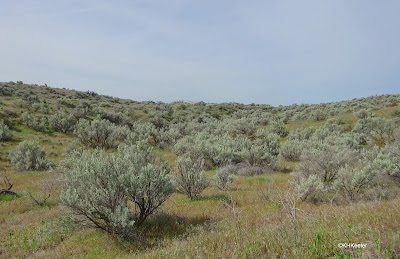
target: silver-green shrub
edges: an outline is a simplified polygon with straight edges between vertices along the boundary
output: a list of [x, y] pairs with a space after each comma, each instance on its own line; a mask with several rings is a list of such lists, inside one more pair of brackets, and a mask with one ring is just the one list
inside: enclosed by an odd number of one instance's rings
[[187, 155], [178, 157], [176, 161], [177, 171], [174, 178], [174, 182], [177, 189], [179, 191], [186, 194], [190, 199], [196, 199], [203, 190], [208, 187], [209, 183], [207, 178], [203, 169], [203, 161], [194, 161]]
[[237, 140], [243, 137], [242, 135], [234, 140], [231, 136], [225, 134], [221, 136], [212, 135], [204, 131], [192, 136], [186, 136], [178, 140], [174, 147], [175, 150], [178, 155], [183, 155], [185, 154], [193, 158], [198, 159], [210, 159], [215, 166], [223, 166], [229, 164], [233, 160], [239, 156], [240, 146]]
[[376, 174], [372, 167], [368, 165], [360, 168], [358, 167], [346, 166], [341, 168], [338, 172], [337, 177], [333, 184], [334, 189], [343, 196], [353, 202], [361, 193], [363, 191], [368, 188], [373, 184], [373, 180]]
[[214, 182], [216, 187], [221, 190], [225, 190], [229, 189], [233, 182], [233, 175], [229, 172], [228, 168], [224, 167], [225, 168], [218, 168], [213, 178]]
[[324, 110], [318, 108], [314, 109], [311, 113], [311, 119], [317, 121], [322, 121], [326, 119], [327, 119], [328, 115], [327, 114]]
[[272, 138], [267, 140], [261, 139], [257, 139], [253, 141], [245, 137], [239, 137], [234, 140], [237, 142], [237, 146], [239, 153], [241, 157], [247, 164], [251, 166], [260, 165], [260, 166], [267, 165], [272, 166], [276, 161], [276, 153], [273, 152], [277, 149], [279, 153], [279, 141], [278, 144], [278, 148], [276, 148], [276, 143]]
[[182, 135], [177, 128], [174, 128], [172, 127], [167, 130], [160, 130], [158, 133], [158, 137], [159, 141], [158, 142], [158, 146], [163, 147], [165, 147], [169, 145], [174, 145], [178, 139], [182, 137]]
[[362, 109], [356, 112], [354, 112], [354, 114], [357, 118], [361, 119], [365, 119], [371, 117], [372, 117], [372, 112], [370, 110], [364, 109]]
[[64, 205], [68, 207], [78, 216], [82, 216], [96, 227], [101, 229], [116, 236], [120, 236], [127, 237], [135, 233], [133, 218], [126, 204], [128, 200], [124, 188], [119, 180], [124, 172], [115, 166], [115, 158], [110, 158], [104, 151], [98, 150], [91, 152], [85, 152], [80, 158], [76, 157], [72, 158], [70, 163], [71, 167], [65, 174], [64, 185], [61, 195], [61, 199]]
[[91, 121], [84, 119], [80, 119], [73, 133], [82, 144], [89, 147], [94, 148], [98, 147], [105, 148], [110, 148], [118, 146], [118, 141], [122, 141], [126, 138], [129, 133], [129, 128], [125, 127], [116, 126], [107, 120], [100, 120], [96, 119]]
[[[145, 143], [140, 142], [133, 146], [125, 146], [118, 149], [117, 155], [109, 155], [103, 150], [98, 149], [86, 152], [79, 156], [72, 156], [66, 169], [63, 189], [61, 195], [61, 199], [64, 205], [68, 207], [77, 215], [81, 216], [98, 228], [114, 235], [126, 238], [135, 238], [138, 232], [136, 227], [140, 224], [162, 204], [173, 193], [173, 187], [169, 177], [168, 171], [163, 164], [158, 162], [151, 150]], [[129, 208], [131, 203], [135, 208]]]
[[154, 145], [159, 142], [158, 141], [158, 131], [153, 124], [149, 123], [139, 123], [137, 122], [132, 125], [132, 130], [131, 128], [132, 133], [128, 134], [127, 139], [126, 137], [125, 143], [129, 145], [134, 144], [138, 141], [144, 141], [150, 144]]
[[281, 137], [286, 137], [289, 133], [285, 125], [282, 120], [277, 120], [272, 123], [272, 131], [277, 134]]
[[34, 103], [32, 104], [32, 108], [36, 111], [43, 112], [41, 113], [49, 114], [51, 110], [51, 109], [47, 103], [40, 102], [38, 103]]
[[82, 118], [86, 116], [91, 114], [93, 106], [92, 101], [82, 99], [84, 100], [80, 100], [76, 107], [74, 108], [73, 112], [74, 116], [78, 118]]
[[122, 125], [120, 126], [126, 125], [130, 125], [130, 117], [125, 114], [121, 112], [106, 111], [100, 110], [96, 112], [98, 113], [96, 114], [100, 115], [101, 119], [105, 119], [117, 125]]
[[330, 132], [335, 133], [339, 133], [344, 132], [344, 130], [343, 126], [344, 122], [340, 119], [336, 119], [330, 118], [332, 119], [328, 119], [324, 125], [324, 128], [328, 130]]
[[288, 140], [282, 144], [280, 149], [280, 153], [282, 156], [284, 158], [289, 161], [299, 161], [304, 147], [304, 142], [297, 140]]
[[317, 128], [310, 139], [312, 141], [322, 141], [326, 139], [326, 138], [330, 136], [337, 135], [337, 132], [333, 132], [329, 129], [325, 127], [320, 127], [318, 128]]
[[256, 128], [254, 122], [253, 124], [249, 117], [245, 118], [237, 119], [232, 119], [226, 120], [225, 130], [229, 132], [233, 135], [243, 134], [244, 135], [250, 135], [254, 134]]
[[24, 170], [44, 170], [49, 168], [53, 164], [48, 160], [46, 159], [46, 155], [44, 150], [40, 149], [37, 142], [25, 140], [19, 143], [19, 144], [14, 152], [10, 152], [9, 157], [12, 163], [14, 163], [17, 169], [21, 171]]
[[27, 112], [25, 112], [22, 114], [23, 124], [24, 124], [28, 127], [36, 131], [43, 132], [48, 132], [47, 127], [47, 119], [44, 117], [40, 118], [40, 121], [39, 119], [35, 119], [32, 115]]
[[309, 197], [317, 194], [323, 190], [324, 188], [323, 182], [321, 180], [318, 176], [313, 174], [314, 175], [310, 175], [307, 177], [301, 177], [297, 179], [298, 180], [292, 183], [294, 185], [296, 193], [301, 200], [304, 201]]
[[392, 143], [386, 146], [381, 150], [374, 161], [375, 164], [377, 165], [381, 172], [392, 177], [399, 185], [400, 183], [400, 138], [398, 139], [397, 139]]
[[279, 154], [280, 150], [280, 136], [274, 133], [262, 131], [263, 134], [260, 136], [259, 137], [260, 140], [255, 140], [254, 143], [257, 144], [261, 144], [265, 146], [266, 146], [266, 148], [267, 152], [273, 156], [277, 156]]
[[11, 139], [13, 135], [11, 131], [7, 125], [5, 124], [3, 120], [0, 120], [0, 141], [9, 140]]
[[354, 127], [353, 131], [357, 133], [363, 133], [375, 139], [378, 143], [379, 144], [383, 142], [390, 137], [390, 136], [393, 132], [393, 126], [390, 121], [379, 117], [371, 117], [367, 118], [358, 120], [355, 126]]
[[137, 225], [139, 225], [160, 206], [167, 200], [174, 190], [174, 188], [169, 176], [170, 172], [165, 163], [162, 163], [155, 155], [152, 148], [146, 143], [141, 141], [132, 146], [123, 146], [118, 149], [118, 156], [117, 163], [126, 170], [121, 177], [122, 184], [129, 199], [135, 206], [134, 215], [134, 219]]
[[310, 127], [306, 128], [297, 128], [289, 133], [288, 138], [290, 140], [307, 140], [311, 138], [314, 133], [316, 129], [313, 127]]
[[49, 119], [49, 123], [50, 127], [54, 129], [56, 131], [66, 133], [72, 133], [77, 122], [77, 120], [72, 114], [68, 114], [64, 111], [60, 111], [52, 115]]
[[299, 173], [304, 177], [307, 177], [311, 175], [317, 175], [324, 183], [332, 181], [336, 179], [339, 169], [350, 163], [354, 160], [354, 152], [343, 146], [335, 146], [324, 143], [317, 142], [315, 143], [311, 143], [304, 148], [306, 149], [301, 156], [300, 163], [297, 165], [296, 170]]

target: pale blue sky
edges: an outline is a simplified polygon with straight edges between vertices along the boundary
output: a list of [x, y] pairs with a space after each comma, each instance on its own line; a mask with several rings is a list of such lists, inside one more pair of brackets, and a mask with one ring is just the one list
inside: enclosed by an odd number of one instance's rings
[[89, 90], [108, 95], [137, 100], [171, 101], [182, 100], [187, 101], [265, 103], [274, 105], [298, 103], [315, 103], [340, 100], [386, 93], [400, 93], [400, 1], [335, 0], [295, 1], [268, 1], [204, 0], [200, 1], [158, 0], [124, 1], [86, 0], [0, 0], [0, 81], [14, 81], [21, 80], [27, 83], [47, 84], [54, 87], [63, 87], [80, 90]]

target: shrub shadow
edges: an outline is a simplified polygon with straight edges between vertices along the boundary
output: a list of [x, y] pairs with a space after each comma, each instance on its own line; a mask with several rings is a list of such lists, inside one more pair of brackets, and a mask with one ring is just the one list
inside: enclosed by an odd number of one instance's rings
[[146, 239], [151, 238], [161, 239], [166, 238], [173, 238], [187, 235], [188, 230], [194, 226], [205, 224], [210, 219], [208, 216], [188, 217], [184, 217], [176, 215], [172, 215], [165, 213], [161, 212], [150, 217], [141, 225], [140, 229], [142, 234]]
[[200, 196], [192, 200], [195, 201], [228, 201], [230, 200], [229, 196], [225, 193], [220, 193], [216, 194], [207, 196]]

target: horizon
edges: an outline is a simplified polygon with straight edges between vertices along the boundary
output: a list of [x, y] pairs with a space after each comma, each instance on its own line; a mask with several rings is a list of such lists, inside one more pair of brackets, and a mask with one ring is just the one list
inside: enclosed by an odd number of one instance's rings
[[[128, 100], [138, 102], [150, 102], [159, 103], [159, 102], [167, 104], [177, 103], [181, 102], [186, 103], [195, 103], [204, 102], [207, 104], [217, 104], [234, 103], [246, 105], [268, 105], [276, 108], [280, 106], [287, 106], [287, 107], [295, 105], [314, 105], [334, 103], [351, 101], [356, 100], [363, 99], [380, 96], [393, 95], [400, 95], [400, 92], [396, 93], [384, 93], [372, 95], [356, 97], [334, 101], [314, 103], [295, 103], [287, 104], [283, 105], [283, 104], [274, 105], [267, 103], [245, 103], [229, 101], [225, 102], [207, 102], [203, 100], [196, 101], [186, 100], [188, 101], [182, 100], [175, 100], [168, 102], [157, 100], [138, 100], [110, 95], [105, 94], [97, 92], [90, 90], [80, 90], [71, 88], [67, 88], [63, 87], [64, 88], [49, 85], [45, 84], [42, 85], [34, 83], [26, 82], [21, 81], [23, 85], [33, 85], [36, 87], [47, 87], [55, 89], [72, 91], [87, 92], [93, 92], [99, 95], [113, 98], [117, 98], [123, 100]], [[10, 81], [6, 82], [0, 82], [5, 84], [10, 83], [19, 84], [18, 81]]]
[[0, 30], [6, 35], [0, 43], [0, 54], [3, 58], [0, 67], [0, 81], [21, 81], [83, 91], [89, 90], [100, 94], [139, 101], [161, 101], [167, 103], [176, 101], [217, 103], [230, 102], [248, 104], [291, 105], [327, 103], [385, 94], [398, 94], [400, 79], [398, 72], [400, 68], [400, 35], [393, 33], [400, 22], [397, 12], [400, 2], [388, 1], [383, 4], [367, 3], [363, 1], [319, 1], [265, 3], [261, 1], [242, 3], [238, 1], [189, 3], [179, 0], [166, 3], [159, 1], [116, 1], [112, 3], [105, 1], [41, 1], [4, 1], [0, 6]]

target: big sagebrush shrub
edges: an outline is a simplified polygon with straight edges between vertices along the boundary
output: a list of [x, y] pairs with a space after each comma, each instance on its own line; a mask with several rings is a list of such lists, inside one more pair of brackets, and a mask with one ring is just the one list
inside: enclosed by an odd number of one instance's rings
[[49, 124], [51, 128], [52, 128], [56, 131], [66, 133], [72, 133], [77, 122], [77, 120], [72, 114], [68, 114], [64, 111], [62, 110], [52, 115], [49, 119]]
[[126, 238], [133, 238], [137, 236], [137, 227], [163, 203], [167, 200], [174, 190], [169, 177], [169, 172], [165, 166], [157, 160], [151, 148], [139, 141], [136, 145], [119, 147], [116, 155], [109, 155], [103, 150], [98, 149], [84, 152], [80, 155], [72, 156], [67, 163], [64, 184], [61, 195], [62, 202], [76, 214], [84, 218], [95, 226], [115, 236]]
[[274, 121], [272, 124], [272, 132], [273, 132], [277, 134], [281, 137], [286, 137], [289, 133], [289, 132], [286, 127], [283, 121], [279, 120], [278, 121]]
[[280, 153], [286, 160], [291, 161], [299, 161], [302, 153], [303, 152], [304, 144], [302, 141], [296, 140], [290, 140], [285, 142], [281, 145], [280, 152]]
[[363, 133], [367, 135], [372, 137], [373, 139], [379, 143], [385, 142], [386, 139], [390, 137], [393, 132], [393, 125], [392, 125], [390, 120], [388, 120], [378, 117], [366, 117], [368, 118], [358, 120], [355, 126], [354, 127], [353, 131], [357, 133]]
[[252, 142], [250, 141], [248, 145], [244, 144], [241, 148], [240, 153], [241, 156], [248, 165], [253, 166], [272, 166], [275, 164], [276, 160], [276, 156], [272, 155], [269, 151], [267, 144], [263, 143], [261, 143], [263, 142], [258, 140]]
[[186, 194], [190, 199], [196, 199], [203, 190], [208, 187], [209, 183], [207, 178], [203, 169], [203, 161], [194, 161], [188, 156], [179, 156], [176, 161], [177, 168], [177, 172], [174, 178], [175, 185], [178, 191]]
[[364, 109], [362, 109], [356, 112], [354, 112], [354, 114], [357, 118], [362, 119], [366, 119], [370, 117], [372, 117], [372, 112], [370, 110]]
[[321, 180], [317, 175], [310, 175], [307, 177], [300, 177], [296, 179], [297, 180], [291, 183], [295, 186], [294, 187], [295, 191], [300, 199], [304, 202], [308, 197], [313, 196], [317, 194], [323, 190], [324, 188], [323, 182]]
[[159, 138], [157, 129], [150, 123], [143, 123], [135, 122], [132, 126], [131, 133], [129, 133], [125, 140], [125, 143], [129, 145], [136, 143], [138, 141], [144, 141], [148, 143], [149, 144], [154, 145], [158, 142], [158, 138]]
[[34, 103], [33, 102], [32, 107], [36, 112], [38, 111], [43, 113], [48, 114], [51, 112], [51, 107], [46, 103], [40, 102], [38, 103]]
[[46, 117], [37, 118], [37, 119], [27, 112], [24, 112], [22, 115], [23, 124], [32, 129], [36, 131], [47, 133], [48, 132], [47, 127], [47, 121]]
[[400, 185], [400, 132], [398, 132], [397, 138], [391, 143], [387, 145], [383, 148], [381, 150], [377, 156], [374, 160], [374, 164], [377, 165], [380, 170], [380, 172], [389, 176], [394, 180]]
[[221, 168], [217, 169], [215, 174], [213, 178], [214, 182], [216, 187], [221, 190], [225, 190], [229, 189], [233, 182], [233, 176], [229, 171], [227, 167], [223, 167], [225, 168]]
[[368, 188], [373, 185], [373, 181], [376, 174], [372, 167], [368, 165], [360, 168], [358, 167], [352, 167], [347, 165], [340, 169], [337, 176], [337, 179], [334, 181], [333, 186], [337, 191], [339, 193], [350, 201], [354, 201], [362, 192]]
[[297, 128], [290, 132], [288, 136], [288, 140], [298, 140], [302, 141], [303, 140], [307, 140], [311, 138], [314, 133], [316, 129], [313, 127], [308, 127], [306, 128]]
[[9, 140], [12, 138], [12, 133], [8, 126], [5, 124], [3, 120], [0, 120], [0, 141]]
[[45, 151], [41, 149], [35, 141], [30, 141], [26, 140], [19, 143], [19, 144], [14, 152], [10, 152], [9, 157], [12, 163], [14, 163], [17, 169], [22, 171], [23, 170], [44, 170], [49, 168], [52, 164], [46, 157]]
[[116, 126], [107, 120], [100, 120], [96, 119], [91, 121], [84, 119], [80, 119], [78, 123], [75, 127], [75, 129], [73, 133], [80, 142], [84, 145], [93, 148], [99, 147], [104, 148], [111, 148], [117, 146], [118, 142], [124, 140], [129, 133], [129, 128], [125, 127]]
[[317, 121], [322, 121], [327, 119], [328, 115], [324, 110], [320, 109], [317, 108], [312, 111], [310, 115], [311, 115], [311, 119]]
[[325, 183], [333, 181], [337, 178], [338, 171], [347, 164], [351, 164], [354, 160], [354, 156], [353, 151], [345, 147], [341, 146], [335, 146], [324, 143], [320, 143], [316, 142], [314, 145], [306, 146], [300, 159], [300, 163], [296, 166], [296, 172], [300, 174], [303, 177], [307, 177], [307, 178], [311, 175], [316, 175]]

